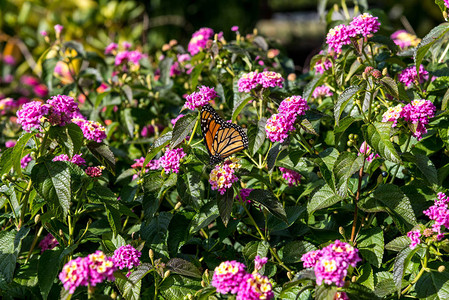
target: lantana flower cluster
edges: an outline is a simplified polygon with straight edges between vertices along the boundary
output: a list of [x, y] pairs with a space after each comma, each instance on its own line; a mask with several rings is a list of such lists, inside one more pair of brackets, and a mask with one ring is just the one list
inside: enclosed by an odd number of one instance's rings
[[107, 136], [105, 127], [98, 122], [83, 119], [83, 118], [78, 117], [71, 120], [80, 127], [82, 131], [84, 136], [86, 139], [95, 141], [98, 143], [102, 142]]
[[159, 159], [159, 163], [160, 165], [164, 170], [166, 174], [169, 174], [170, 172], [177, 173], [179, 172], [180, 162], [182, 158], [187, 155], [186, 154], [182, 148], [171, 149], [167, 149], [163, 156]]
[[354, 18], [349, 25], [341, 24], [329, 30], [326, 39], [326, 43], [329, 45], [329, 49], [337, 54], [341, 53], [343, 45], [349, 45], [351, 42], [351, 38], [362, 37], [367, 37], [371, 35], [379, 30], [380, 24], [377, 17], [375, 17], [368, 13], [365, 13]]
[[50, 233], [49, 233], [40, 241], [39, 246], [41, 249], [41, 253], [42, 253], [47, 250], [50, 250], [54, 248], [59, 245], [59, 243], [54, 236]]
[[312, 94], [312, 97], [316, 99], [318, 98], [322, 98], [329, 97], [333, 95], [333, 93], [328, 86], [324, 85], [316, 87]]
[[254, 89], [260, 86], [264, 88], [277, 87], [282, 88], [284, 83], [284, 79], [281, 74], [276, 72], [270, 71], [265, 71], [261, 73], [256, 71], [254, 72], [250, 72], [242, 75], [238, 81], [238, 88], [239, 92], [249, 92]]
[[[132, 180], [133, 180], [139, 177], [140, 173], [141, 168], [142, 169], [144, 161], [145, 161], [145, 157], [141, 157], [137, 159], [134, 159], [135, 163], [131, 165], [131, 168], [138, 170], [137, 172], [138, 173], [133, 175]], [[150, 160], [148, 164], [145, 167], [145, 173], [148, 173], [150, 169], [151, 170], [158, 170], [160, 167], [160, 163], [159, 159], [152, 159], [154, 160]]]
[[99, 250], [85, 257], [79, 257], [70, 261], [66, 264], [64, 266], [61, 273], [59, 274], [59, 278], [63, 284], [64, 288], [69, 291], [70, 294], [73, 294], [76, 288], [80, 286], [94, 286], [106, 280], [114, 280], [113, 272], [117, 269], [111, 257], [107, 257], [103, 252]]
[[130, 270], [131, 269], [140, 265], [140, 262], [141, 252], [136, 249], [131, 245], [127, 244], [129, 245], [122, 246], [116, 249], [112, 257], [115, 266], [121, 270], [126, 269]]
[[260, 256], [256, 256], [255, 263], [255, 268], [253, 273], [249, 273], [245, 272], [246, 266], [238, 261], [225, 261], [215, 268], [212, 283], [218, 293], [225, 294], [230, 293], [236, 295], [236, 300], [259, 299], [272, 299], [274, 296], [272, 289], [272, 285], [269, 280], [268, 277], [260, 275], [258, 272], [263, 266], [267, 262], [267, 258], [261, 258]]
[[60, 95], [52, 97], [46, 101], [46, 104], [36, 101], [30, 102], [23, 105], [22, 109], [17, 112], [17, 121], [25, 131], [30, 132], [34, 129], [42, 132], [42, 124], [46, 119], [52, 126], [58, 125], [63, 126], [71, 122], [72, 119], [80, 114], [78, 105], [71, 96]]
[[423, 212], [427, 216], [433, 221], [432, 228], [427, 228], [423, 230], [419, 229], [413, 230], [407, 233], [407, 237], [409, 237], [411, 241], [409, 246], [412, 250], [419, 244], [421, 243], [421, 236], [430, 237], [433, 233], [437, 234], [433, 237], [439, 242], [444, 236], [442, 225], [445, 229], [449, 229], [449, 199], [445, 193], [441, 192], [437, 194], [437, 199], [435, 200], [433, 205]]
[[401, 49], [405, 49], [409, 47], [415, 47], [422, 41], [417, 36], [410, 33], [405, 30], [399, 30], [397, 31], [396, 31], [390, 36], [394, 43], [400, 47]]
[[281, 170], [282, 176], [287, 182], [290, 187], [294, 186], [298, 186], [300, 182], [302, 175], [297, 172], [286, 168], [280, 167], [279, 168], [280, 172]]
[[[213, 39], [214, 35], [214, 30], [210, 28], [204, 27], [202, 28], [201, 28], [197, 31], [193, 33], [192, 37], [188, 45], [188, 51], [192, 56], [195, 55], [205, 48], [206, 48], [207, 44], [208, 41]], [[222, 32], [218, 33], [218, 40], [222, 39]]]
[[115, 55], [115, 63], [114, 61], [115, 66], [118, 66], [123, 65], [129, 62], [132, 65], [139, 66], [140, 64], [140, 60], [146, 57], [147, 56], [137, 50], [128, 50], [131, 48], [131, 44], [128, 42], [123, 42], [122, 44], [123, 50], [121, 51], [116, 51], [119, 49], [119, 45], [115, 43], [112, 43], [108, 45], [105, 49], [104, 53], [107, 55]]
[[248, 198], [250, 194], [253, 189], [247, 188], [243, 188], [241, 189], [240, 189], [239, 193], [235, 198], [235, 199], [243, 202], [244, 203], [251, 203], [251, 200], [247, 199], [247, 196]]
[[398, 80], [404, 84], [408, 88], [418, 83], [421, 84], [425, 82], [429, 79], [429, 74], [425, 69], [423, 65], [420, 65], [419, 70], [419, 79], [418, 76], [417, 71], [415, 66], [412, 66], [408, 67], [400, 72], [398, 76]]
[[398, 120], [402, 119], [406, 122], [413, 124], [415, 128], [413, 134], [413, 136], [420, 140], [423, 134], [427, 133], [426, 125], [429, 123], [429, 118], [435, 117], [436, 108], [432, 102], [428, 100], [419, 99], [421, 100], [414, 100], [408, 104], [403, 107], [400, 105], [390, 108], [383, 115], [382, 122], [393, 122], [392, 127], [396, 127]]
[[202, 86], [199, 88], [199, 92], [194, 92], [189, 95], [186, 96], [186, 101], [184, 105], [185, 107], [190, 109], [193, 110], [197, 108], [201, 107], [207, 104], [211, 101], [215, 99], [218, 95], [212, 86], [212, 88], [206, 86]]
[[81, 156], [81, 154], [76, 154], [71, 158], [66, 154], [62, 154], [55, 157], [54, 157], [52, 161], [68, 161], [73, 163], [79, 166], [83, 166], [87, 163], [86, 162]]
[[294, 124], [297, 117], [305, 114], [305, 111], [309, 109], [306, 100], [300, 96], [292, 96], [287, 98], [282, 101], [279, 107], [279, 114], [273, 114], [267, 121], [265, 128], [268, 138], [273, 142], [277, 141], [282, 142], [288, 137], [288, 133], [295, 130]]
[[33, 159], [31, 155], [29, 154], [26, 155], [20, 160], [21, 168], [25, 169], [28, 165]]
[[301, 259], [305, 268], [314, 268], [317, 286], [323, 283], [330, 285], [334, 284], [339, 287], [344, 286], [344, 280], [347, 275], [347, 271], [349, 266], [355, 267], [357, 263], [361, 260], [358, 254], [358, 250], [347, 243], [336, 240], [335, 242], [322, 249], [309, 252], [303, 255]]
[[209, 177], [209, 182], [211, 185], [212, 190], [217, 190], [222, 196], [226, 191], [227, 189], [231, 187], [234, 182], [238, 181], [238, 177], [235, 174], [236, 170], [242, 166], [238, 162], [238, 158], [232, 157], [227, 160], [217, 165], [212, 170]]

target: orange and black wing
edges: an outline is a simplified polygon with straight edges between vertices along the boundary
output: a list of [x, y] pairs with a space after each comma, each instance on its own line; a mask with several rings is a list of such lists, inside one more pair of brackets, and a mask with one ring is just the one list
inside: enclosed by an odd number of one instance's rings
[[225, 158], [248, 147], [248, 140], [247, 136], [241, 127], [235, 124], [226, 122], [220, 117], [210, 105], [204, 105], [201, 111], [201, 127], [206, 146], [211, 157], [211, 164], [217, 163], [221, 161]]

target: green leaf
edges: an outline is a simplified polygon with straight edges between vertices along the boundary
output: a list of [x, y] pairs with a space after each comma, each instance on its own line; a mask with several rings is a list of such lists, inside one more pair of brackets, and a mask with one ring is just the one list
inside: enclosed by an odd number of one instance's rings
[[407, 268], [409, 261], [410, 263], [411, 258], [416, 252], [419, 248], [411, 249], [408, 247], [406, 247], [398, 253], [395, 259], [394, 263], [393, 274], [393, 278], [397, 292], [399, 293], [401, 289], [402, 285], [402, 281], [405, 271]]
[[335, 181], [336, 181], [334, 173], [330, 170], [334, 169], [335, 160], [336, 161], [339, 155], [339, 153], [337, 149], [331, 147], [319, 153], [319, 158], [318, 156], [315, 160], [320, 169], [321, 175], [322, 173], [323, 178], [331, 189], [335, 192]]
[[140, 230], [141, 235], [143, 239], [147, 241], [147, 244], [150, 248], [152, 244], [153, 245], [163, 243], [165, 244], [167, 237], [167, 233], [169, 224], [172, 218], [172, 214], [168, 212], [161, 212], [158, 216], [154, 217], [149, 223], [147, 222], [142, 223]]
[[417, 224], [416, 218], [409, 199], [399, 188], [398, 186], [390, 184], [382, 184], [384, 185], [379, 185], [377, 189], [367, 197], [360, 200], [359, 203], [359, 207], [363, 210], [369, 212], [381, 212], [381, 211], [389, 213], [392, 217], [399, 230], [404, 234]]
[[334, 108], [334, 112], [335, 122], [336, 126], [339, 126], [339, 123], [340, 117], [345, 107], [352, 98], [361, 90], [361, 86], [350, 86], [341, 94], [340, 95]]
[[312, 244], [306, 241], [292, 241], [280, 249], [279, 252], [283, 262], [288, 264], [301, 262], [301, 259], [302, 255], [308, 252], [313, 251], [318, 249]]
[[337, 203], [343, 199], [337, 194], [336, 194], [327, 184], [322, 187], [314, 194], [310, 200], [307, 205], [307, 210], [309, 214], [311, 214], [315, 211], [321, 209], [329, 207]]
[[343, 291], [347, 294], [349, 299], [354, 300], [374, 300], [379, 299], [374, 293], [373, 291], [364, 286], [357, 283], [352, 283], [346, 287], [343, 288]]
[[325, 284], [323, 284], [321, 285], [316, 287], [315, 292], [315, 299], [318, 300], [334, 300], [335, 295], [337, 291], [337, 287], [333, 286], [329, 286]]
[[302, 97], [307, 101], [309, 101], [315, 88], [323, 83], [326, 77], [327, 76], [315, 76], [304, 88]]
[[201, 279], [202, 277], [201, 273], [196, 266], [192, 263], [183, 259], [179, 258], [172, 258], [174, 259], [170, 259], [167, 263], [166, 266], [169, 270], [173, 272], [184, 276], [188, 276]]
[[[145, 166], [165, 147], [169, 144], [172, 138], [172, 132], [170, 131], [163, 135], [158, 138], [150, 148], [143, 164], [143, 166]], [[145, 167], [141, 168], [144, 169], [144, 168]], [[144, 172], [144, 170], [141, 171]]]
[[0, 232], [0, 282], [2, 276], [6, 282], [11, 282], [14, 275], [14, 271], [16, 267], [16, 261], [19, 254], [21, 250], [22, 241], [28, 234], [30, 230], [28, 227], [22, 227], [19, 232], [15, 230], [8, 231], [4, 230]]
[[262, 146], [266, 138], [266, 132], [265, 128], [266, 122], [266, 118], [262, 117], [258, 122], [258, 126], [250, 126], [248, 130], [249, 148], [250, 153], [254, 156], [256, 153]]
[[191, 234], [196, 232], [207, 226], [213, 222], [214, 220], [218, 218], [219, 214], [218, 208], [216, 204], [213, 202], [208, 202], [200, 208], [200, 212], [196, 214], [192, 220], [192, 222], [190, 232]]
[[[21, 164], [20, 162], [23, 157], [23, 151], [25, 148], [28, 142], [35, 134], [36, 133], [24, 133], [18, 140], [15, 146], [14, 146], [11, 158], [12, 160], [12, 165], [19, 176], [21, 176], [22, 173], [21, 168]], [[10, 166], [6, 165], [2, 171], [3, 174], [7, 174], [10, 170]]]
[[126, 130], [127, 136], [128, 134], [131, 139], [134, 138], [134, 123], [131, 112], [131, 108], [125, 108], [120, 111], [120, 116], [121, 124]]
[[386, 76], [382, 78], [381, 77], [380, 82], [384, 87], [387, 93], [396, 98], [399, 99], [399, 91], [398, 87], [396, 83], [391, 77], [386, 77]]
[[333, 172], [335, 176], [336, 182], [336, 189], [338, 194], [342, 197], [346, 197], [347, 193], [348, 186], [349, 180], [353, 174], [362, 168], [363, 162], [363, 156], [358, 156], [354, 153], [349, 152], [345, 152], [341, 152], [334, 164], [333, 168]]
[[282, 205], [276, 197], [270, 191], [266, 190], [258, 189], [253, 189], [247, 199], [248, 199], [260, 204], [273, 214], [276, 217], [282, 220], [288, 224], [288, 221], [286, 213]]
[[249, 101], [254, 99], [254, 97], [250, 96], [251, 97], [244, 98], [240, 97], [236, 97], [234, 100], [232, 116], [232, 121], [234, 122], [237, 118], [243, 108], [247, 105]]
[[369, 124], [363, 128], [365, 139], [369, 145], [373, 147], [376, 151], [378, 153], [385, 159], [395, 163], [401, 163], [400, 157], [393, 145], [390, 139], [391, 124], [389, 122], [385, 123], [381, 122], [374, 122], [373, 124]]
[[177, 184], [177, 188], [178, 194], [182, 201], [184, 203], [193, 205], [194, 207], [198, 206], [201, 199], [202, 199], [202, 195], [204, 190], [204, 185], [201, 179], [202, 174], [196, 169], [192, 168], [188, 168], [189, 171], [182, 175], [178, 177]]
[[193, 135], [196, 133], [192, 131], [197, 121], [198, 122], [199, 122], [197, 116], [193, 114], [187, 114], [179, 119], [176, 123], [174, 127], [170, 144], [170, 148], [172, 149], [179, 145], [179, 144], [183, 142], [188, 135]]
[[87, 147], [94, 156], [99, 160], [101, 164], [107, 168], [114, 176], [115, 174], [115, 159], [114, 155], [107, 145], [103, 143], [98, 143], [93, 141], [89, 143], [88, 142]]
[[49, 293], [53, 285], [54, 281], [60, 270], [60, 263], [59, 257], [63, 250], [47, 250], [42, 253], [39, 258], [37, 274], [38, 280], [39, 285], [43, 299], [47, 299]]
[[432, 46], [446, 34], [449, 30], [449, 23], [443, 23], [433, 28], [421, 41], [420, 44], [416, 47], [414, 55], [414, 59], [417, 73], [419, 77], [419, 68], [425, 55], [427, 54], [431, 46]]
[[269, 171], [270, 171], [274, 168], [276, 161], [281, 149], [282, 145], [283, 144], [277, 143], [276, 142], [271, 148], [268, 154], [267, 161], [267, 167]]
[[222, 196], [219, 192], [217, 195], [217, 204], [221, 219], [226, 227], [228, 223], [231, 215], [231, 214], [234, 201], [234, 193], [233, 189], [227, 189], [223, 195]]
[[384, 241], [383, 230], [379, 227], [374, 227], [369, 229], [362, 231], [357, 239], [357, 247], [362, 257], [367, 261], [374, 266], [378, 268], [381, 266], [384, 252]]
[[246, 244], [242, 251], [242, 253], [248, 263], [248, 264], [252, 263], [257, 255], [261, 257], [266, 257], [268, 253], [269, 249], [269, 245], [268, 242], [264, 241], [250, 241], [250, 242]]
[[119, 290], [122, 296], [127, 300], [135, 300], [140, 299], [141, 282], [144, 277], [153, 269], [152, 265], [148, 263], [141, 263], [136, 269], [132, 271], [128, 279], [116, 278], [115, 283]]
[[357, 283], [358, 283], [365, 286], [374, 291], [375, 286], [374, 285], [374, 275], [373, 270], [370, 264], [364, 264], [361, 270], [361, 276], [357, 279]]
[[71, 181], [69, 168], [66, 162], [58, 161], [54, 162], [45, 160], [37, 163], [33, 168], [31, 174], [32, 183], [35, 188], [48, 205], [50, 209], [61, 214], [65, 218], [69, 209], [69, 205], [71, 200]]
[[375, 287], [375, 293], [377, 296], [382, 298], [388, 295], [390, 295], [396, 292], [396, 288], [395, 283], [393, 279], [386, 279], [378, 282]]
[[[433, 270], [438, 268], [441, 263], [434, 262], [429, 265], [432, 271], [428, 272], [425, 272], [421, 278], [417, 282], [415, 287], [416, 295], [419, 299], [432, 300], [443, 300], [449, 299], [449, 274], [447, 271], [441, 272], [433, 271]], [[449, 266], [447, 263], [444, 263], [446, 270]]]
[[6, 150], [2, 151], [0, 158], [0, 177], [1, 175], [9, 173], [9, 172], [13, 166], [13, 161], [12, 159], [14, 148], [7, 148]]
[[188, 298], [187, 296], [188, 294], [193, 295], [202, 288], [201, 285], [201, 280], [182, 276], [178, 275], [171, 275], [163, 281], [163, 282], [160, 286], [160, 293], [164, 299], [181, 299]]
[[413, 151], [415, 155], [416, 161], [415, 163], [418, 168], [423, 174], [425, 179], [433, 186], [434, 190], [438, 188], [439, 184], [438, 175], [437, 171], [432, 161], [425, 155], [417, 152], [418, 151]]
[[65, 153], [71, 157], [79, 152], [81, 146], [82, 146], [84, 137], [82, 131], [79, 126], [73, 123], [71, 123], [66, 126], [62, 127], [56, 126], [51, 126], [48, 133], [50, 138], [56, 141], [63, 149]]
[[395, 251], [397, 252], [402, 250], [410, 245], [410, 239], [406, 236], [401, 236], [399, 237], [398, 237], [386, 244], [385, 247], [386, 250]]
[[113, 236], [116, 236], [118, 231], [121, 229], [121, 216], [120, 211], [111, 205], [104, 203], [104, 205], [106, 213], [107, 218], [112, 230], [113, 234]]

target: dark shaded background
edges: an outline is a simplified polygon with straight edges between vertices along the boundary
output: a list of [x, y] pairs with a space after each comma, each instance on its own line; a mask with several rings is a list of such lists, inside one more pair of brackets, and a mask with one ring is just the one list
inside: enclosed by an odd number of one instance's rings
[[[310, 56], [317, 52], [324, 41], [327, 30], [324, 20], [318, 14], [318, 1], [296, 0], [218, 0], [214, 1], [204, 0], [197, 1], [193, 0], [158, 0], [144, 1], [139, 1], [144, 5], [149, 18], [150, 28], [148, 36], [150, 42], [156, 44], [163, 43], [172, 38], [179, 40], [181, 44], [185, 45], [194, 31], [202, 27], [212, 27], [216, 32], [223, 31], [225, 37], [231, 38], [230, 26], [238, 25], [242, 34], [252, 32], [253, 28], [257, 28], [264, 35], [277, 40], [284, 46], [288, 55], [294, 59], [295, 63], [300, 69], [306, 65]], [[384, 0], [380, 1], [368, 1], [369, 10], [372, 10], [374, 14], [382, 16], [384, 34], [388, 35], [399, 29], [406, 29], [415, 33], [422, 38], [431, 28], [444, 21], [440, 10], [433, 0], [409, 0], [405, 1]], [[326, 1], [326, 12], [336, 4], [340, 5], [341, 1]], [[347, 1], [347, 5], [350, 10], [354, 5], [352, 1]], [[366, 1], [357, 1], [362, 6]]]

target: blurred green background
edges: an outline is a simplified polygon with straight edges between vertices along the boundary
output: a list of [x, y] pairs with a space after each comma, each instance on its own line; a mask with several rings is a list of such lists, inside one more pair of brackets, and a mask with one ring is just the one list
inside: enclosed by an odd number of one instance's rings
[[[264, 35], [279, 42], [287, 53], [295, 62], [298, 72], [306, 67], [311, 56], [316, 54], [323, 42], [327, 29], [324, 21], [325, 15], [318, 12], [325, 6], [326, 13], [336, 5], [341, 6], [342, 1], [274, 0], [151, 0], [147, 1], [73, 0], [37, 0], [33, 1], [15, 0], [0, 0], [0, 50], [5, 51], [6, 44], [13, 39], [21, 40], [32, 55], [37, 58], [44, 50], [46, 46], [40, 32], [45, 31], [53, 35], [53, 25], [63, 24], [65, 40], [71, 39], [81, 41], [86, 47], [101, 53], [110, 42], [128, 41], [141, 46], [144, 52], [151, 53], [159, 49], [170, 40], [177, 39], [180, 45], [186, 46], [193, 32], [202, 27], [211, 27], [217, 32], [223, 31], [224, 38], [232, 38], [234, 34], [230, 29], [234, 25], [239, 26], [241, 34], [251, 33], [255, 27]], [[444, 21], [438, 6], [431, 0], [419, 0], [397, 1], [392, 0], [370, 1], [346, 1], [350, 12], [355, 3], [359, 5], [362, 11], [369, 7], [376, 15], [380, 15], [388, 34], [398, 29], [406, 29], [414, 32], [422, 38], [432, 27]], [[335, 13], [332, 18], [340, 18], [339, 14]]]

